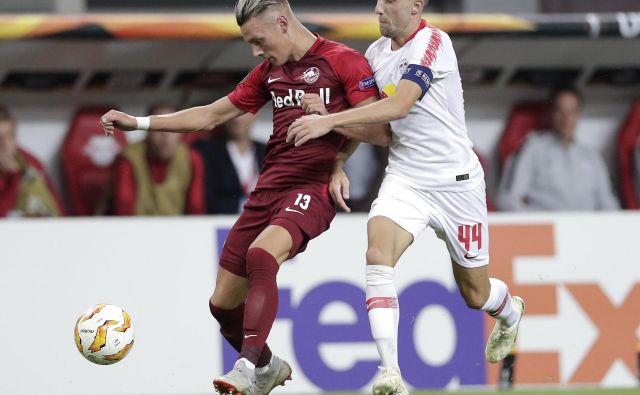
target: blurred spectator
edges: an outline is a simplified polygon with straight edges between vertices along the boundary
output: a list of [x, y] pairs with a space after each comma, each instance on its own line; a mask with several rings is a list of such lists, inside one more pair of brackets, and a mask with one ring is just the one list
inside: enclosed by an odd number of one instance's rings
[[501, 210], [610, 210], [619, 208], [619, 204], [612, 192], [608, 170], [602, 157], [596, 151], [577, 142], [574, 137], [576, 128], [582, 111], [582, 95], [572, 86], [555, 89], [551, 97], [551, 130], [546, 133], [531, 133], [520, 151], [504, 172], [499, 189], [497, 203]]
[[[119, 215], [164, 215], [203, 214], [205, 210], [203, 187], [203, 162], [198, 153], [191, 149], [181, 139], [181, 134], [175, 133], [149, 132], [144, 141], [126, 146], [118, 156], [114, 164], [114, 214]], [[177, 108], [164, 104], [159, 104], [150, 108], [149, 115], [160, 115], [175, 112]]]
[[208, 139], [197, 142], [195, 146], [202, 156], [205, 164], [205, 193], [207, 205], [207, 214], [235, 214], [240, 212], [251, 191], [255, 188], [265, 151], [265, 145], [250, 138], [251, 128], [257, 117], [250, 112], [226, 123], [221, 133]]
[[64, 211], [54, 188], [41, 163], [25, 151], [18, 147], [16, 135], [16, 122], [9, 110], [0, 104], [0, 217], [44, 217], [64, 215]]
[[386, 149], [388, 148], [369, 144], [361, 143], [345, 164], [345, 170], [350, 182], [349, 193], [350, 198], [348, 205], [353, 212], [369, 212], [372, 202], [377, 197], [380, 186], [384, 177], [388, 154]]

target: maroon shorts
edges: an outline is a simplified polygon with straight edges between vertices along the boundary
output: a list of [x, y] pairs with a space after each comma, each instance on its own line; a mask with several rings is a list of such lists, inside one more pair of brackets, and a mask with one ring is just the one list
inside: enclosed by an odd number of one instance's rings
[[330, 227], [330, 223], [335, 215], [335, 210], [326, 185], [311, 185], [283, 190], [257, 190], [251, 193], [242, 213], [230, 231], [225, 242], [220, 258], [220, 266], [236, 275], [247, 277], [245, 258], [248, 248], [262, 231], [269, 225], [278, 225], [287, 230], [292, 237], [293, 243], [289, 256], [291, 258], [305, 250], [308, 241], [318, 236]]

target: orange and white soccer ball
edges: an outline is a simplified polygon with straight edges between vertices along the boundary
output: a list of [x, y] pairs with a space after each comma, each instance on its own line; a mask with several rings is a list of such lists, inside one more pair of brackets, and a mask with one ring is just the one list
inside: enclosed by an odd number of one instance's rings
[[134, 341], [134, 331], [129, 314], [118, 306], [106, 304], [99, 304], [91, 307], [79, 317], [76, 323], [74, 332], [76, 345], [80, 353], [91, 362], [102, 365], [113, 364], [123, 359], [132, 348]]

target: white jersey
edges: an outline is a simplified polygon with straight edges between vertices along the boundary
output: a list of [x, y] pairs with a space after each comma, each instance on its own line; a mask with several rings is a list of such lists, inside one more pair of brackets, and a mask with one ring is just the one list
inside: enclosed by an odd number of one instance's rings
[[423, 21], [415, 36], [394, 52], [391, 48], [391, 38], [381, 37], [369, 47], [365, 55], [374, 72], [376, 84], [383, 98], [394, 95], [396, 87], [405, 73], [415, 66], [419, 77], [428, 91], [413, 107], [405, 118], [391, 122], [393, 135], [390, 147], [389, 162], [386, 172], [387, 177], [393, 177], [418, 190], [445, 191], [470, 191], [484, 181], [484, 175], [478, 159], [472, 149], [473, 145], [467, 135], [462, 86], [455, 53], [450, 38], [447, 34]]

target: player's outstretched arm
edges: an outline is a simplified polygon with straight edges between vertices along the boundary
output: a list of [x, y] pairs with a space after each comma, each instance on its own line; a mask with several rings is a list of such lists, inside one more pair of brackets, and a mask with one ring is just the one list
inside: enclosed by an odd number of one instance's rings
[[388, 98], [370, 103], [366, 105], [341, 112], [324, 116], [310, 115], [297, 119], [288, 129], [287, 142], [294, 141], [296, 146], [301, 145], [311, 139], [317, 138], [335, 129], [341, 133], [350, 133], [351, 128], [370, 128], [370, 125], [383, 124], [406, 117], [415, 103], [423, 94], [421, 87], [417, 84], [408, 80], [401, 80], [398, 85], [396, 94]]
[[101, 117], [101, 124], [106, 135], [112, 135], [116, 129], [127, 131], [142, 129], [140, 130], [175, 132], [193, 132], [211, 130], [217, 126], [245, 113], [246, 111], [236, 107], [226, 96], [208, 105], [193, 107], [188, 109], [165, 115], [156, 115], [148, 117], [135, 117], [119, 111], [111, 110]]

